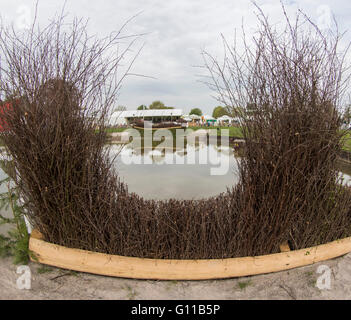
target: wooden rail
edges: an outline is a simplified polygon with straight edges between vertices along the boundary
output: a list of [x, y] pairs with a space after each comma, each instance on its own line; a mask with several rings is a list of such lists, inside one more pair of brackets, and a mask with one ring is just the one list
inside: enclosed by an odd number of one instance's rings
[[67, 269], [90, 273], [109, 276], [140, 279], [175, 280], [197, 280], [230, 278], [275, 272], [308, 265], [341, 256], [351, 251], [351, 237], [338, 240], [325, 244], [305, 249], [290, 251], [285, 243], [282, 248], [285, 252], [261, 256], [223, 259], [183, 260], [161, 259], [151, 259], [111, 255], [60, 246], [44, 241], [39, 233], [35, 229], [30, 236], [29, 248], [35, 255], [38, 262], [49, 265]]

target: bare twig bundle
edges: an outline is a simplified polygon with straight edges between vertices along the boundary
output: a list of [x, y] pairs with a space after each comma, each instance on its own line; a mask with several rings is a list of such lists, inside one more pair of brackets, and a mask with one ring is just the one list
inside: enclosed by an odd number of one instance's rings
[[[104, 224], [112, 215], [119, 185], [117, 176], [113, 169], [109, 149], [106, 145], [105, 128], [123, 78], [127, 75], [130, 67], [120, 73], [121, 61], [137, 39], [137, 35], [133, 36], [127, 46], [122, 52], [118, 52], [124, 27], [118, 32], [103, 39], [89, 37], [86, 31], [87, 23], [77, 19], [67, 25], [63, 14], [41, 30], [34, 22], [29, 32], [19, 33], [13, 29], [3, 27], [0, 34], [1, 62], [1, 76], [0, 91], [11, 106], [10, 111], [3, 113], [2, 118], [8, 130], [2, 133], [2, 138], [9, 153], [13, 158], [16, 174], [12, 177], [20, 189], [30, 220], [44, 235], [50, 241], [61, 243], [80, 238], [86, 243], [83, 233], [95, 243], [103, 240], [94, 238], [95, 233], [103, 233]], [[105, 220], [101, 224], [99, 219]]]
[[347, 50], [338, 52], [341, 36], [339, 32], [324, 34], [303, 13], [299, 12], [293, 24], [282, 7], [286, 20], [286, 28], [280, 32], [273, 28], [258, 6], [260, 28], [253, 40], [255, 51], [245, 41], [242, 55], [237, 46], [232, 47], [224, 40], [226, 56], [222, 65], [208, 53], [204, 53], [205, 62], [213, 80], [210, 85], [218, 94], [220, 100], [237, 112], [241, 110], [240, 118], [246, 144], [245, 155], [240, 164], [240, 181], [239, 188], [241, 205], [239, 211], [242, 216], [240, 227], [242, 233], [240, 237], [246, 244], [248, 251], [256, 254], [279, 251], [279, 244], [288, 240], [293, 248], [300, 248], [318, 244], [349, 235], [350, 211], [350, 195], [340, 186], [336, 164], [337, 157], [341, 149], [340, 143], [343, 132], [339, 130], [342, 122], [338, 111], [349, 80], [349, 75], [344, 65]]

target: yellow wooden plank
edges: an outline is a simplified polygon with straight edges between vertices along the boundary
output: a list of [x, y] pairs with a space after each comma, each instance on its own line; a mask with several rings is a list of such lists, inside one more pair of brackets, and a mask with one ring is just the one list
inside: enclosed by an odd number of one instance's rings
[[45, 264], [62, 268], [108, 276], [142, 279], [173, 280], [196, 280], [229, 278], [261, 274], [275, 272], [299, 267], [334, 258], [345, 254], [351, 251], [351, 237], [310, 248], [261, 256], [223, 259], [185, 260], [159, 259], [148, 259], [105, 254], [77, 249], [69, 248], [45, 242], [37, 231], [33, 231], [30, 239], [29, 248], [36, 256], [39, 262]]

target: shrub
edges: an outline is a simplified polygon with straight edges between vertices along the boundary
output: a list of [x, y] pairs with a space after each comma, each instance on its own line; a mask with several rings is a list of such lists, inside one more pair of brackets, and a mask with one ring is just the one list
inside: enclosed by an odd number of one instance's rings
[[204, 53], [205, 62], [212, 76], [212, 87], [217, 93], [222, 102], [236, 110], [238, 106], [243, 110], [240, 114], [242, 130], [246, 144], [244, 156], [240, 164], [240, 180], [238, 188], [240, 202], [239, 211], [243, 213], [242, 223], [238, 229], [243, 230], [241, 238], [246, 244], [248, 252], [260, 253], [277, 251], [280, 243], [288, 240], [292, 247], [296, 249], [316, 245], [349, 235], [350, 211], [350, 196], [340, 184], [336, 167], [336, 162], [341, 149], [340, 141], [343, 134], [340, 128], [342, 121], [339, 110], [349, 77], [345, 72], [344, 61], [347, 51], [339, 52], [338, 45], [342, 36], [337, 32], [322, 33], [302, 12], [297, 14], [296, 21], [290, 21], [283, 6], [287, 26], [283, 31], [272, 27], [258, 6], [259, 14], [260, 28], [253, 40], [255, 50], [250, 49], [245, 38], [244, 54], [241, 54], [236, 46], [232, 47], [224, 40], [227, 57], [222, 65], [208, 53]]

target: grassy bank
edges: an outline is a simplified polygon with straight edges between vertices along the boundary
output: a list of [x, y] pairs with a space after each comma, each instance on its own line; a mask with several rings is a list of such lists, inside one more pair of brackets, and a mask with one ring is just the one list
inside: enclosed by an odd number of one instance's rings
[[[204, 129], [217, 129], [217, 134], [220, 135], [221, 133], [220, 129], [229, 129], [229, 137], [236, 137], [241, 138], [243, 137], [242, 132], [240, 127], [225, 127], [219, 126], [221, 127], [190, 127], [189, 129], [197, 130]], [[351, 132], [348, 132], [345, 136], [343, 140], [343, 150], [348, 151], [346, 152], [351, 152]], [[118, 132], [122, 132], [126, 130], [128, 128], [109, 128], [106, 130], [108, 134], [109, 133]], [[222, 134], [226, 135], [224, 132]]]
[[351, 152], [351, 134], [349, 131], [345, 136], [343, 142], [343, 150], [349, 152]]
[[121, 132], [125, 131], [127, 128], [106, 128], [106, 132], [108, 133]]
[[[220, 126], [216, 127], [190, 127], [189, 129], [197, 130], [204, 129], [208, 129], [217, 130], [217, 134], [219, 137], [222, 133], [225, 136], [233, 137], [237, 137], [241, 138], [243, 137], [242, 132], [240, 127], [231, 127]], [[226, 131], [221, 132], [221, 130], [229, 130], [229, 133], [224, 132]]]
[[[229, 137], [242, 137], [242, 133], [240, 128], [238, 127], [228, 127], [220, 126], [218, 127], [190, 127], [188, 128], [193, 130], [208, 129], [217, 129], [217, 134], [220, 135], [221, 133], [220, 129], [229, 129]], [[106, 133], [122, 132], [128, 129], [126, 128], [108, 128], [106, 131], [108, 132]], [[222, 133], [225, 135], [226, 135], [224, 132]]]

